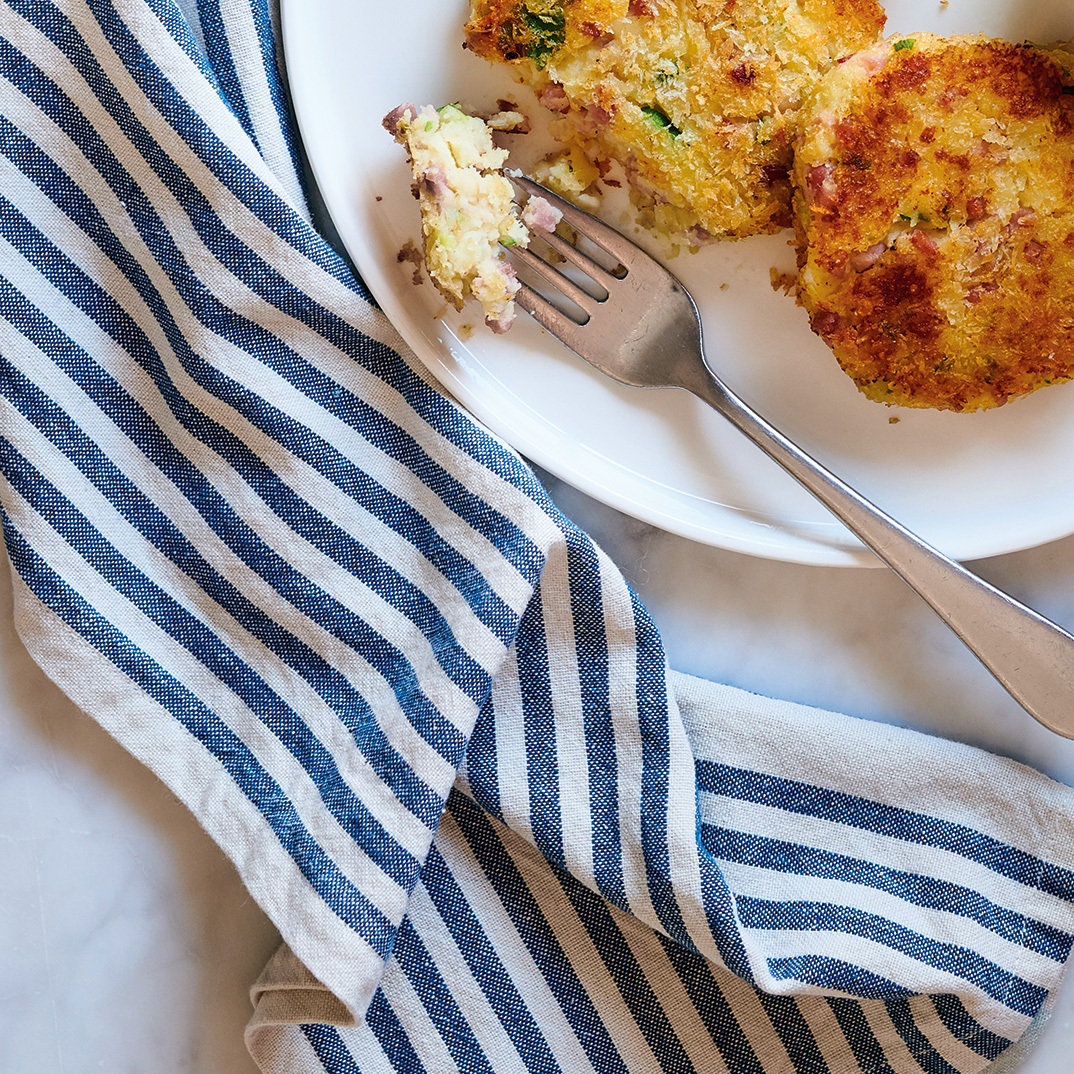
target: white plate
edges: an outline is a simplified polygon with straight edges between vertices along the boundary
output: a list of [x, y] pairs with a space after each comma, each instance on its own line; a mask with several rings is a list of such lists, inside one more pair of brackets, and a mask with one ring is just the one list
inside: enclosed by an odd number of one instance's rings
[[[383, 115], [403, 100], [488, 109], [501, 97], [513, 98], [535, 116], [542, 111], [505, 69], [495, 69], [460, 47], [468, 0], [410, 0], [405, 4], [347, 0], [283, 0], [285, 56], [301, 134], [328, 211], [360, 273], [402, 335], [442, 384], [491, 429], [536, 463], [603, 502], [669, 531], [724, 548], [801, 563], [864, 565], [876, 562], [841, 525], [717, 414], [680, 391], [648, 391], [623, 387], [597, 374], [524, 316], [504, 338], [485, 331], [475, 310], [449, 311], [429, 283], [414, 287], [411, 266], [397, 262], [399, 248], [420, 235], [404, 154], [380, 126]], [[809, 331], [805, 312], [770, 285], [770, 268], [793, 269], [788, 233], [716, 245], [670, 262], [700, 306], [710, 361], [746, 400], [812, 454], [920, 535], [957, 559], [977, 558], [1029, 547], [1074, 532], [1074, 384], [1049, 389], [990, 413], [963, 415], [890, 409], [861, 397], [822, 342]], [[1074, 37], [1074, 15], [1067, 0], [953, 0], [890, 0], [888, 31], [984, 32], [994, 36], [1047, 42]], [[513, 138], [512, 162], [524, 167], [553, 147], [537, 133]]]

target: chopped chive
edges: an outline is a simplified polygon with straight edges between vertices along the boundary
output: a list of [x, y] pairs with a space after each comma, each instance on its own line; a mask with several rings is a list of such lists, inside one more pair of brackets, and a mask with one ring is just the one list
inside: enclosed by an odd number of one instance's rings
[[654, 106], [642, 106], [641, 110], [649, 120], [657, 129], [666, 130], [672, 138], [677, 138], [682, 134], [681, 130], [673, 124], [669, 117], [661, 110]]
[[899, 51], [913, 48], [916, 43], [915, 39], [903, 39], [894, 43], [893, 48], [895, 51]]

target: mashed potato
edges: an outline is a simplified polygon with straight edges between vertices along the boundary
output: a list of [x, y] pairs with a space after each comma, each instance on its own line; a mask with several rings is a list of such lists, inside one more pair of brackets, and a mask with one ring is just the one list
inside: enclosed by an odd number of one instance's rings
[[383, 125], [408, 149], [421, 212], [424, 262], [440, 292], [459, 309], [471, 295], [481, 304], [487, 324], [496, 332], [505, 332], [515, 318], [514, 296], [519, 288], [512, 265], [504, 257], [503, 246], [527, 246], [530, 234], [515, 212], [513, 184], [501, 173], [508, 151], [495, 147], [488, 124], [450, 104], [437, 109], [406, 104], [390, 112]]
[[1060, 47], [1047, 50], [974, 36], [944, 38], [922, 33], [884, 41], [831, 68], [803, 109], [796, 151], [796, 225], [800, 250], [799, 299], [843, 367], [868, 397], [887, 403], [961, 411], [991, 408], [1038, 388], [1074, 377], [1074, 56]]

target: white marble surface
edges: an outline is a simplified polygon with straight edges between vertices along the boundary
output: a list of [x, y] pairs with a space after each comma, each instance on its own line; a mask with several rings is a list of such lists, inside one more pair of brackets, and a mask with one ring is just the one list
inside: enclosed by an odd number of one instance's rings
[[[277, 942], [274, 930], [243, 889], [229, 863], [168, 791], [64, 698], [25, 654], [12, 628], [10, 584], [5, 566], [0, 572], [0, 1073], [5, 1074], [146, 1074], [252, 1074], [242, 1034], [250, 1010], [246, 991]], [[634, 584], [662, 629], [672, 666], [745, 688], [933, 731], [1014, 756], [1066, 782], [1074, 783], [1074, 743], [1056, 738], [1030, 721], [920, 602], [888, 572], [802, 567], [759, 560], [690, 543], [639, 524], [551, 480], [558, 503], [597, 538]], [[1074, 539], [980, 564], [982, 573], [1067, 626], [1074, 625]], [[1071, 1074], [1069, 1047], [1074, 1035], [1074, 988], [1066, 987], [1035, 1048], [1016, 1064], [1017, 1074]]]

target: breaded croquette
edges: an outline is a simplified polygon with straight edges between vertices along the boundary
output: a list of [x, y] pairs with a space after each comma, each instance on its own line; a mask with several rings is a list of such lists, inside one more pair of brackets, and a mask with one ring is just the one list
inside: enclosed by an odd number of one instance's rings
[[795, 216], [800, 251], [799, 300], [843, 367], [868, 397], [885, 403], [960, 411], [992, 408], [1045, 385], [1074, 377], [1074, 55], [1058, 47], [1046, 50], [973, 35], [947, 38], [922, 33], [888, 40], [833, 66], [802, 109], [795, 165]]
[[510, 63], [537, 92], [542, 103], [567, 119], [558, 135], [591, 152], [593, 148], [624, 165], [642, 221], [677, 242], [698, 244], [719, 236], [735, 237], [775, 231], [790, 224], [790, 170], [795, 116], [803, 95], [839, 56], [874, 43], [884, 26], [884, 13], [876, 0], [818, 0], [804, 5], [780, 0], [474, 0], [466, 38], [468, 47], [486, 59]]

